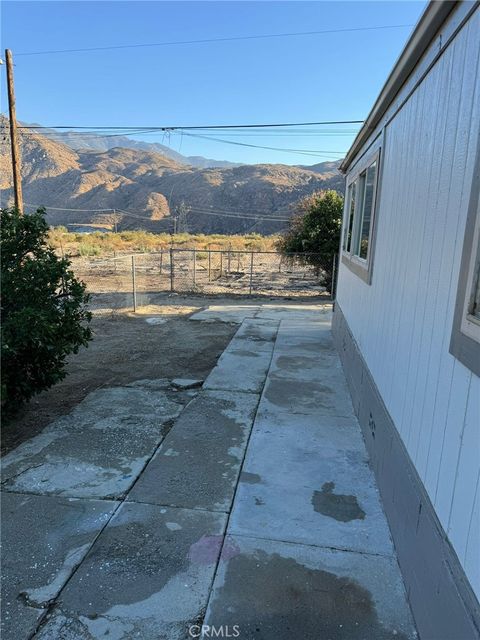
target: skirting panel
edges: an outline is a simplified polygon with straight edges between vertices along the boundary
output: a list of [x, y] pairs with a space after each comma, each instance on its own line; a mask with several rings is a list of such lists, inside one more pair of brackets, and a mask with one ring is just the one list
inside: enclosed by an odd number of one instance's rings
[[339, 306], [336, 302], [332, 328], [336, 345], [340, 355], [351, 393], [354, 407], [362, 429], [389, 523], [413, 614], [422, 640], [480, 640], [480, 607], [454, 551], [450, 544], [421, 481], [382, 399]]

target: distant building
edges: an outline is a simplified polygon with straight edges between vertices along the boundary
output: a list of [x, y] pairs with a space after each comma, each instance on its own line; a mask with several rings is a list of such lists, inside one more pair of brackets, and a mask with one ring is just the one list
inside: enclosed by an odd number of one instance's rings
[[420, 636], [430, 640], [470, 640], [479, 637], [480, 555], [480, 295], [479, 283], [480, 95], [480, 4], [471, 2], [430, 2], [395, 66], [342, 165], [347, 181], [342, 243], [334, 321], [334, 332], [385, 506]]

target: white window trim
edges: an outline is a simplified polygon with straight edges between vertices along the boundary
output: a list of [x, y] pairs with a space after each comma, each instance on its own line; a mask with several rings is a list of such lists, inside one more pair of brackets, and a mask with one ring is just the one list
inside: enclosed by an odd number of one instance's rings
[[472, 246], [469, 265], [465, 295], [462, 313], [461, 332], [465, 335], [475, 340], [480, 343], [480, 320], [472, 315], [469, 311], [471, 303], [471, 299], [475, 282], [479, 276], [478, 272], [479, 266], [479, 252], [478, 248], [479, 244], [480, 222], [480, 199], [477, 203], [477, 208], [475, 226], [473, 235]]
[[[346, 186], [346, 192], [347, 196], [345, 200], [344, 213], [344, 226], [342, 230], [342, 263], [367, 283], [371, 283], [374, 254], [376, 219], [381, 169], [381, 162], [382, 136], [371, 150], [357, 163], [347, 177]], [[353, 249], [359, 230], [360, 219], [357, 210], [360, 195], [362, 200], [366, 196], [364, 191], [360, 194], [357, 187], [351, 243], [349, 252], [344, 245], [346, 236], [350, 222], [350, 199], [349, 188], [375, 161], [377, 164], [372, 202], [372, 210], [368, 242], [368, 254], [366, 260], [353, 253]]]
[[472, 186], [464, 236], [463, 249], [460, 267], [454, 316], [449, 350], [452, 355], [477, 376], [480, 376], [480, 326], [478, 319], [469, 314], [474, 280], [477, 274], [479, 256], [478, 247], [478, 239], [480, 231], [480, 142], [479, 140], [472, 179]]

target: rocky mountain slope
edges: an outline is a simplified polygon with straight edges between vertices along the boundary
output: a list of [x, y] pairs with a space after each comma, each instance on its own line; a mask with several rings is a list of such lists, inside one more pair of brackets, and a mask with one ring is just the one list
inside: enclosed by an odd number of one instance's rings
[[[37, 205], [45, 205], [51, 225], [67, 225], [112, 223], [112, 216], [93, 209], [116, 209], [119, 228], [142, 228], [152, 231], [170, 231], [182, 202], [187, 213], [178, 220], [179, 230], [209, 233], [243, 233], [247, 232], [272, 233], [284, 227], [286, 222], [266, 220], [261, 216], [290, 217], [292, 205], [301, 197], [319, 189], [334, 188], [343, 191], [343, 178], [337, 170], [337, 163], [322, 163], [311, 168], [280, 165], [246, 165], [200, 169], [177, 161], [157, 151], [115, 147], [102, 151], [73, 149], [46, 136], [32, 132], [21, 136], [21, 145], [24, 198], [28, 210]], [[4, 207], [12, 197], [9, 140], [7, 130], [3, 126], [0, 138], [0, 196]]]
[[146, 151], [150, 151], [157, 152], [180, 163], [189, 165], [200, 168], [223, 167], [228, 167], [239, 166], [239, 164], [223, 160], [217, 160], [200, 156], [185, 156], [166, 145], [136, 140], [126, 136], [94, 134], [90, 132], [83, 133], [76, 131], [64, 131], [60, 134], [55, 129], [45, 129], [35, 123], [26, 125], [30, 127], [39, 127], [33, 130], [42, 135], [46, 135], [53, 140], [77, 150], [84, 150], [105, 151], [117, 147]]

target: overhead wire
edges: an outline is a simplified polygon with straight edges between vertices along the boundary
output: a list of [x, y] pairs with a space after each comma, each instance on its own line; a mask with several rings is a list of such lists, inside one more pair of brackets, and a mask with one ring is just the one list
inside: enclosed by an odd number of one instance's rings
[[20, 128], [27, 129], [58, 129], [103, 130], [135, 130], [139, 132], [143, 130], [156, 131], [195, 130], [228, 129], [247, 129], [270, 128], [278, 128], [304, 126], [324, 126], [350, 124], [363, 124], [364, 120], [332, 120], [328, 121], [306, 122], [259, 123], [208, 125], [175, 125], [171, 126], [161, 125], [150, 126], [100, 125], [24, 125]]
[[[24, 203], [26, 206], [39, 208], [44, 206], [46, 210], [60, 211], [77, 212], [102, 213], [120, 213], [131, 217], [152, 222], [151, 218], [144, 216], [122, 209], [117, 208], [93, 209], [74, 208], [62, 207], [56, 207], [45, 205], [39, 205], [28, 203]], [[232, 211], [228, 213], [202, 210], [195, 207], [189, 207], [189, 211], [193, 211], [202, 215], [210, 215], [240, 219], [244, 218], [250, 220], [256, 220], [260, 219], [273, 221], [274, 222], [288, 222], [289, 218], [284, 218], [269, 216], [263, 214], [259, 215], [252, 213], [234, 212]]]
[[216, 38], [208, 38], [188, 40], [171, 41], [148, 43], [138, 43], [115, 45], [109, 45], [93, 47], [82, 47], [66, 49], [56, 49], [35, 51], [19, 52], [14, 55], [19, 56], [27, 56], [72, 53], [101, 51], [125, 49], [155, 47], [200, 44], [251, 40], [292, 37], [312, 36], [339, 33], [346, 33], [383, 30], [387, 29], [412, 28], [413, 24], [397, 24], [395, 25], [384, 25], [360, 27], [353, 27], [297, 32], [291, 32], [271, 34], [264, 34], [240, 36], [232, 36]]
[[[275, 151], [286, 153], [291, 153], [299, 155], [304, 155], [322, 158], [330, 158], [333, 154], [342, 158], [345, 152], [333, 150], [297, 149], [260, 145], [232, 140], [223, 139], [196, 133], [188, 133], [181, 129], [174, 130], [188, 137], [207, 140], [237, 146]], [[28, 135], [32, 129], [31, 127], [20, 127], [20, 133]], [[58, 135], [66, 135], [66, 132], [56, 132], [50, 131], [47, 133], [50, 137]], [[102, 135], [102, 137], [121, 137], [128, 134], [123, 133], [121, 134], [112, 134]], [[128, 132], [131, 135], [142, 133], [142, 130]], [[96, 134], [91, 132], [90, 136], [95, 140]], [[72, 132], [67, 133], [78, 133], [82, 136], [81, 132]]]

